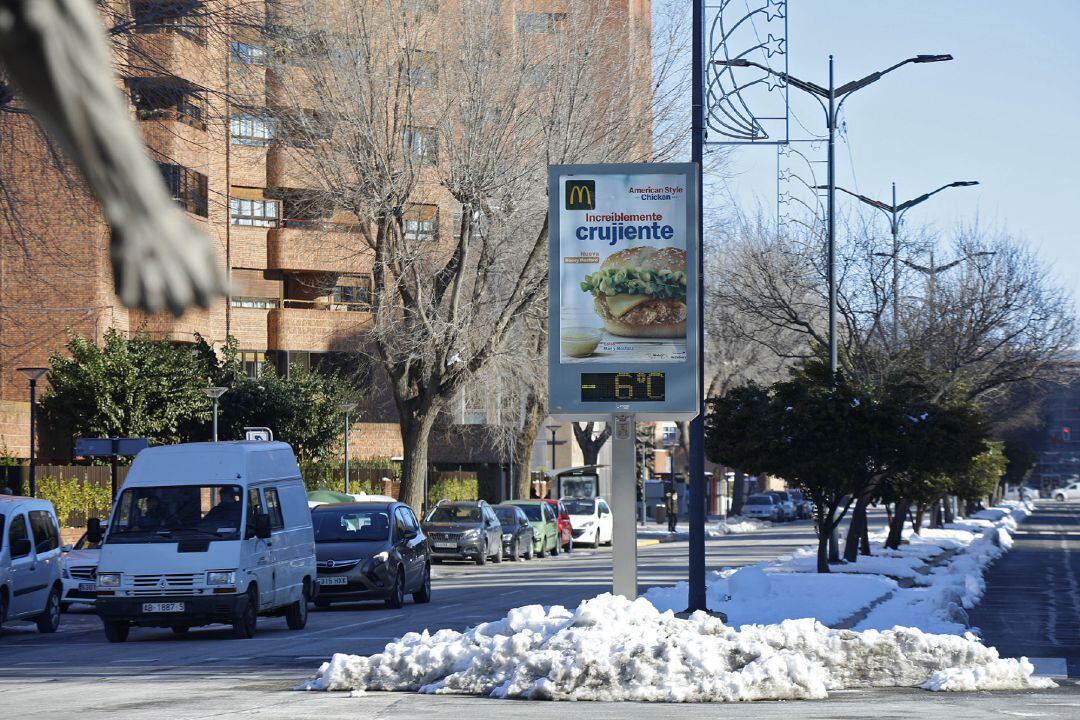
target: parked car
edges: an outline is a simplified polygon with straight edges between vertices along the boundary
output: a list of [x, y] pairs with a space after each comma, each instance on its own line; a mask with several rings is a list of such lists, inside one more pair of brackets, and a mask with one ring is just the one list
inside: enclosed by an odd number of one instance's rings
[[1074, 482], [1065, 486], [1055, 489], [1050, 493], [1050, 497], [1058, 501], [1072, 500], [1076, 500], [1080, 499], [1080, 482]]
[[812, 518], [813, 514], [813, 504], [800, 489], [792, 489], [787, 491], [792, 500], [795, 504], [797, 518], [802, 519]]
[[415, 603], [428, 603], [431, 598], [431, 558], [427, 539], [410, 507], [396, 501], [323, 504], [311, 511], [315, 539], [318, 593], [313, 600], [317, 608], [329, 607], [333, 602], [375, 600], [383, 600], [388, 608], [401, 608], [410, 592]]
[[551, 506], [556, 515], [560, 548], [567, 553], [572, 552], [573, 548], [573, 527], [569, 515], [566, 510], [561, 501], [550, 499], [543, 500]]
[[62, 584], [61, 611], [66, 612], [74, 602], [91, 605], [96, 603], [96, 576], [100, 553], [100, 542], [91, 542], [84, 532], [74, 545], [66, 545], [62, 547], [61, 568]]
[[[315, 591], [315, 543], [307, 500], [296, 459], [288, 443], [262, 441], [235, 441], [151, 447], [138, 453], [115, 502], [101, 548], [96, 584], [96, 609], [110, 642], [125, 642], [132, 626], [168, 627], [181, 634], [193, 626], [221, 623], [232, 625], [235, 638], [254, 637], [258, 615], [284, 615], [290, 630], [301, 630], [307, 623], [308, 603]], [[87, 537], [93, 542], [101, 536], [101, 522], [90, 520]]]
[[532, 526], [522, 509], [517, 506], [500, 504], [492, 507], [501, 524], [503, 553], [508, 559], [516, 561], [523, 556], [530, 561], [535, 555], [534, 541], [534, 531]]
[[554, 510], [550, 504], [543, 500], [512, 500], [504, 504], [514, 505], [520, 507], [528, 519], [534, 530], [534, 551], [541, 559], [549, 554], [558, 555], [560, 547], [557, 520]]
[[794, 502], [787, 491], [769, 491], [765, 494], [772, 496], [775, 499], [780, 511], [780, 521], [792, 521], [797, 519], [797, 510]]
[[744, 504], [743, 515], [748, 518], [763, 519], [773, 521], [778, 521], [782, 515], [777, 500], [773, 496], [765, 494], [755, 494], [747, 498]]
[[488, 502], [476, 501], [440, 502], [428, 515], [421, 527], [429, 539], [432, 559], [437, 562], [447, 559], [473, 559], [477, 565], [484, 565], [490, 559], [495, 562], [501, 562], [503, 545], [501, 524]]
[[60, 533], [53, 506], [49, 501], [27, 497], [0, 495], [0, 630], [4, 622], [11, 620], [30, 620], [36, 623], [39, 633], [53, 633], [59, 628], [62, 589]]
[[611, 511], [605, 500], [601, 498], [563, 498], [562, 503], [569, 515], [575, 540], [597, 547], [601, 544], [610, 544], [613, 539], [613, 520]]

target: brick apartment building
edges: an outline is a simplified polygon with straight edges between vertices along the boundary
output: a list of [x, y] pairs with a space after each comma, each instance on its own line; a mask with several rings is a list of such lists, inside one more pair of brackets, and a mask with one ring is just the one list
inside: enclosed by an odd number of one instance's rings
[[[28, 387], [17, 366], [46, 366], [48, 355], [62, 349], [71, 331], [100, 341], [109, 327], [130, 333], [144, 327], [152, 336], [188, 344], [196, 332], [218, 345], [228, 336], [237, 338], [246, 369], [255, 374], [263, 361], [272, 361], [280, 372], [299, 364], [315, 367], [356, 362], [356, 351], [371, 320], [365, 303], [372, 287], [371, 254], [357, 233], [355, 216], [314, 213], [306, 198], [313, 181], [296, 155], [304, 150], [275, 142], [273, 126], [258, 112], [244, 108], [281, 107], [305, 81], [301, 69], [270, 63], [259, 26], [272, 11], [275, 0], [107, 0], [99, 5], [129, 29], [114, 36], [118, 69], [132, 114], [176, 201], [213, 241], [221, 266], [228, 269], [233, 294], [206, 310], [191, 310], [181, 317], [145, 315], [122, 307], [114, 294], [108, 252], [109, 228], [73, 171], [54, 155], [31, 116], [18, 112], [0, 112], [0, 182], [6, 199], [0, 216], [0, 450], [18, 458], [28, 457]], [[403, 450], [393, 407], [377, 388], [351, 439], [356, 456], [399, 456]], [[405, 231], [440, 244], [453, 242], [456, 227], [440, 185], [422, 179]], [[498, 19], [516, 32], [551, 32], [560, 18], [558, 0], [500, 0]], [[502, 462], [494, 453], [464, 448], [461, 431], [432, 448], [432, 462], [459, 466]], [[614, 22], [625, 28], [650, 25], [650, 0], [612, 1]], [[457, 13], [458, 0], [402, 0], [403, 9]], [[419, 130], [404, 140], [425, 162], [440, 162]], [[242, 4], [246, 20], [238, 26], [221, 22], [222, 12]], [[451, 412], [450, 423], [477, 424], [477, 418]], [[649, 56], [647, 47], [639, 49], [646, 68]]]

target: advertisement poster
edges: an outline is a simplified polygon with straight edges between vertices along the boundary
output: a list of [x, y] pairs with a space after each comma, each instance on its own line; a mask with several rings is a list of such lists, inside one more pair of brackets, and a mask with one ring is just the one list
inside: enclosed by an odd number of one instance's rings
[[560, 330], [560, 363], [568, 364], [625, 362], [642, 363], [668, 363], [685, 361], [687, 349], [687, 184], [685, 174], [647, 174], [562, 175], [558, 180], [561, 190], [558, 266], [561, 277], [559, 302]]

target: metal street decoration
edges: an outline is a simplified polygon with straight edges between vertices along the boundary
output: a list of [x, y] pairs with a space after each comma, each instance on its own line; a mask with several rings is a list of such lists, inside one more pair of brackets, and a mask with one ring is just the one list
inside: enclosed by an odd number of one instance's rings
[[788, 0], [715, 0], [706, 4], [707, 22], [707, 53], [705, 71], [706, 97], [705, 101], [707, 131], [718, 138], [707, 140], [708, 144], [786, 144], [789, 137], [789, 109], [788, 84], [774, 74], [733, 71], [733, 67], [714, 64], [716, 60], [752, 59], [782, 73], [788, 71]]

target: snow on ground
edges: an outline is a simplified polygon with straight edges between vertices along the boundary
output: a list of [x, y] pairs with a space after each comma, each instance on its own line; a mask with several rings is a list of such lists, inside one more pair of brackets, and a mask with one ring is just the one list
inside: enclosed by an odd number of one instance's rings
[[[706, 526], [706, 537], [711, 538], [717, 538], [730, 534], [743, 534], [756, 532], [772, 526], [772, 522], [746, 518], [741, 516], [733, 516]], [[637, 534], [639, 538], [672, 538], [678, 540], [686, 540], [689, 536], [689, 525], [685, 523], [678, 523], [674, 533], [669, 532], [664, 526], [647, 527], [643, 529], [639, 528]]]
[[998, 657], [997, 650], [983, 646], [973, 636], [931, 635], [909, 628], [861, 633], [830, 629], [813, 619], [787, 620], [778, 624], [745, 626], [739, 631], [702, 612], [681, 620], [669, 611], [661, 612], [649, 602], [605, 594], [582, 602], [574, 612], [560, 606], [516, 608], [501, 620], [476, 626], [463, 633], [451, 630], [408, 634], [371, 657], [336, 654], [302, 690], [399, 690], [541, 700], [703, 702], [825, 698], [830, 690], [873, 687], [920, 686], [935, 690], [1022, 689], [1054, 686], [1049, 679], [1033, 678], [1031, 664]]
[[[966, 612], [984, 592], [983, 570], [1012, 544], [1008, 530], [1031, 509], [1011, 502], [947, 527], [909, 536], [899, 551], [884, 551], [877, 537], [877, 557], [864, 558], [829, 575], [806, 572], [805, 552], [748, 567], [711, 573], [707, 579], [708, 607], [728, 614], [728, 623], [701, 612], [682, 619], [673, 614], [687, 606], [687, 584], [653, 589], [634, 602], [607, 594], [583, 601], [575, 610], [534, 605], [513, 609], [505, 618], [459, 632], [451, 630], [407, 634], [371, 657], [335, 654], [301, 690], [398, 690], [527, 699], [687, 702], [822, 698], [831, 690], [872, 687], [916, 686], [935, 691], [1011, 690], [1054, 687], [1052, 680], [1032, 676], [1033, 666], [1025, 659], [1002, 659], [965, 628]], [[874, 605], [853, 630], [830, 629], [846, 620], [853, 622], [870, 606]], [[927, 570], [925, 562], [934, 557], [941, 561]]]

